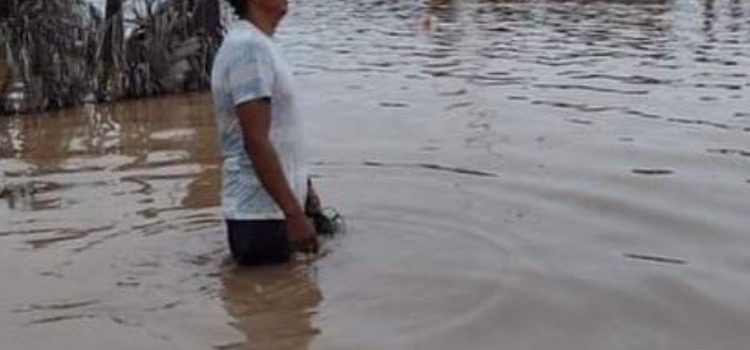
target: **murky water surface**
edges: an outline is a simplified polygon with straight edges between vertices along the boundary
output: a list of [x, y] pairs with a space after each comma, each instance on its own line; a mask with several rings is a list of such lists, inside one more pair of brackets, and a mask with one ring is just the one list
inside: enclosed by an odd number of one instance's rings
[[425, 8], [412, 1], [382, 0], [299, 0], [278, 36], [295, 66], [307, 120], [318, 188], [327, 203], [339, 208], [348, 218], [348, 234], [327, 244], [328, 254], [313, 264], [239, 270], [228, 261], [218, 203], [218, 155], [209, 96], [187, 95], [0, 120], [0, 176], [4, 190], [0, 204], [0, 338], [3, 349], [364, 349], [744, 349], [750, 341], [750, 256], [750, 2], [739, 0], [539, 1], [433, 1]]

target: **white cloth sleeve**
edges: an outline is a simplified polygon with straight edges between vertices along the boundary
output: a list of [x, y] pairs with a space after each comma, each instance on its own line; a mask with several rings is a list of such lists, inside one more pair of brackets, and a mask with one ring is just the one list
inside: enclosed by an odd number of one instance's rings
[[249, 46], [228, 68], [228, 85], [234, 107], [252, 100], [272, 97], [274, 78], [274, 74], [269, 52], [258, 45]]

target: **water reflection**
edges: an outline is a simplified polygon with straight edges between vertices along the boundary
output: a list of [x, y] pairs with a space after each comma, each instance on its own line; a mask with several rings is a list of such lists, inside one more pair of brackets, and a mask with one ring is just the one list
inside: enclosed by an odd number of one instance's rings
[[311, 278], [307, 267], [290, 265], [279, 267], [243, 268], [236, 267], [225, 273], [222, 278], [222, 295], [227, 312], [235, 319], [233, 326], [247, 336], [247, 344], [236, 344], [236, 349], [259, 349], [302, 350], [307, 349], [313, 339], [319, 332], [311, 323], [316, 308], [323, 298], [316, 284]]
[[708, 42], [712, 42], [716, 40], [714, 35], [713, 30], [714, 23], [716, 19], [715, 4], [715, 0], [704, 0], [703, 11], [703, 24], [702, 29], [706, 36]]
[[[28, 242], [47, 241], [58, 236], [54, 243], [76, 242], [85, 246], [94, 241], [123, 234], [151, 234], [167, 232], [176, 228], [189, 231], [216, 225], [220, 222], [217, 214], [219, 178], [218, 171], [219, 154], [215, 144], [215, 134], [209, 97], [205, 95], [187, 95], [158, 99], [87, 107], [35, 116], [0, 119], [0, 144], [3, 156], [0, 160], [2, 175], [0, 202], [8, 209], [2, 213], [12, 223], [25, 223], [26, 229], [5, 232], [44, 232], [42, 236], [30, 235]], [[103, 223], [107, 226], [108, 230], [90, 231]], [[201, 209], [209, 212], [196, 214]]]

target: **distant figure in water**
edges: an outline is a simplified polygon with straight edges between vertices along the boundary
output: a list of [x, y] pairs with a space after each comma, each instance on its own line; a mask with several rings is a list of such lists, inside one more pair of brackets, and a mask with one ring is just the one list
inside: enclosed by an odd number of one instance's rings
[[420, 14], [417, 28], [419, 32], [426, 33], [433, 33], [439, 29], [439, 24], [447, 21], [451, 23], [455, 22], [455, 0], [420, 0], [415, 6], [415, 8]]
[[429, 13], [424, 13], [420, 18], [418, 28], [419, 32], [427, 33], [431, 33], [437, 30], [437, 20], [435, 16]]
[[309, 176], [300, 116], [295, 105], [296, 99], [292, 73], [273, 37], [277, 26], [288, 10], [288, 0], [226, 0], [241, 19], [227, 34], [216, 56], [212, 72], [212, 91], [215, 104], [220, 147], [223, 155], [222, 171], [222, 209], [227, 224], [229, 247], [234, 260], [243, 265], [278, 263], [289, 261], [294, 251], [314, 254], [318, 252], [319, 242], [314, 226], [307, 215], [321, 211], [320, 201], [312, 186]]

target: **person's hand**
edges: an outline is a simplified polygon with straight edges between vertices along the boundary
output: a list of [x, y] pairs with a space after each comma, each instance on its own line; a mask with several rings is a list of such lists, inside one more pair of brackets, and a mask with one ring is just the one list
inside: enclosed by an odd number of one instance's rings
[[292, 251], [297, 251], [308, 254], [317, 254], [319, 250], [319, 244], [314, 227], [310, 220], [304, 215], [295, 215], [287, 217], [286, 221], [287, 231], [290, 239], [290, 243]]

